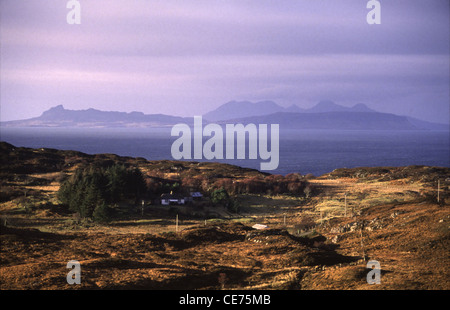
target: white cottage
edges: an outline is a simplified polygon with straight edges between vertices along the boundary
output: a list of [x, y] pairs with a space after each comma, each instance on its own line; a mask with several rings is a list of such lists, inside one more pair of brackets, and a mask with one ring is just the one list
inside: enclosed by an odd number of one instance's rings
[[161, 204], [164, 205], [184, 205], [186, 202], [185, 197], [175, 194], [170, 193], [172, 194], [162, 194], [161, 197]]

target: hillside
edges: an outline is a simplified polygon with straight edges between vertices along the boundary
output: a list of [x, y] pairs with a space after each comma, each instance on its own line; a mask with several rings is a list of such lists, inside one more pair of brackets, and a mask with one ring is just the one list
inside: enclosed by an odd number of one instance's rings
[[76, 151], [68, 151], [45, 148], [35, 149], [23, 147], [17, 147], [5, 142], [0, 142], [0, 173], [9, 174], [26, 174], [68, 172], [72, 171], [75, 167], [84, 166], [95, 163], [100, 166], [110, 165], [112, 163], [120, 163], [138, 167], [153, 174], [162, 176], [171, 174], [180, 177], [188, 177], [200, 174], [209, 179], [216, 178], [241, 178], [263, 176], [269, 175], [257, 170], [230, 165], [211, 162], [195, 162], [168, 160], [149, 161], [143, 158], [124, 157], [113, 154], [99, 154], [91, 155]]
[[[108, 224], [99, 224], [86, 219], [80, 219], [62, 206], [55, 197], [62, 181], [80, 165], [121, 163], [138, 166], [150, 180], [158, 175], [160, 179], [203, 177], [203, 181], [213, 183], [225, 176], [237, 182], [249, 179], [269, 182], [273, 176], [256, 171], [223, 164], [167, 161], [150, 161], [107, 154], [91, 155], [70, 151], [18, 148], [2, 142], [0, 149], [1, 168], [0, 233], [0, 285], [2, 289], [260, 289], [341, 289], [431, 289], [448, 290], [450, 235], [450, 168], [424, 166], [339, 169], [317, 178], [298, 177], [309, 184], [310, 191], [300, 194], [238, 193], [232, 196], [242, 205], [239, 213], [227, 212], [205, 200], [202, 205], [186, 206], [166, 206], [150, 205], [142, 214], [138, 207], [135, 212], [124, 214]], [[66, 281], [66, 262], [76, 259], [82, 264], [82, 284], [71, 286]], [[379, 261], [382, 269], [380, 285], [368, 285], [366, 263], [372, 259]], [[268, 225], [266, 230], [253, 230], [254, 223]], [[198, 216], [201, 210], [210, 210], [210, 217]], [[437, 189], [439, 180], [439, 204]]]

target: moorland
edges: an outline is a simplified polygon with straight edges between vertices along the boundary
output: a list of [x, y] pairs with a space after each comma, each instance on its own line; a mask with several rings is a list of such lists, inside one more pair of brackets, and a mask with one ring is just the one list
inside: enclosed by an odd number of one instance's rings
[[[334, 289], [338, 290], [369, 289], [449, 289], [450, 168], [421, 166], [395, 167], [365, 167], [335, 170], [321, 176], [293, 174], [282, 176], [230, 165], [210, 162], [157, 161], [106, 154], [90, 155], [74, 151], [23, 148], [2, 142], [0, 146], [0, 243], [0, 289], [7, 289], [250, 289]], [[81, 268], [81, 285], [68, 285], [66, 263], [72, 260], [80, 261]], [[366, 282], [368, 260], [377, 260], [381, 267], [381, 284], [371, 285]], [[189, 196], [193, 192], [201, 193], [201, 197], [183, 204], [162, 204], [161, 195]], [[120, 179], [121, 175], [130, 176], [129, 171], [135, 171], [136, 179]], [[264, 229], [253, 229], [254, 224], [264, 225]]]

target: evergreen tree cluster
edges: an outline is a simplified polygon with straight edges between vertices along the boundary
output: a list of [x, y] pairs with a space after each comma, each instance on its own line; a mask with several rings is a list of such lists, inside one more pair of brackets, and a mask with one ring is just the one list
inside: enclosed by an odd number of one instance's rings
[[61, 202], [69, 207], [71, 211], [76, 212], [83, 218], [92, 218], [96, 221], [108, 221], [112, 215], [111, 205], [125, 201], [131, 201], [136, 202], [147, 190], [145, 181], [141, 171], [137, 168], [128, 168], [119, 164], [115, 164], [107, 168], [92, 166], [77, 169], [72, 176], [62, 183], [58, 193], [58, 197]]

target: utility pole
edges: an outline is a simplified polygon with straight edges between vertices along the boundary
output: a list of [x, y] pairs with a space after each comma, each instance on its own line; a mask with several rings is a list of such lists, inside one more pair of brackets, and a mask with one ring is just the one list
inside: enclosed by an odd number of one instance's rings
[[345, 192], [344, 198], [345, 206], [344, 217], [347, 217], [347, 192]]
[[361, 246], [363, 259], [365, 262], [365, 253], [363, 241], [362, 227], [361, 225], [360, 232]]
[[438, 182], [437, 195], [437, 201], [439, 204], [440, 198], [440, 181], [438, 178]]

